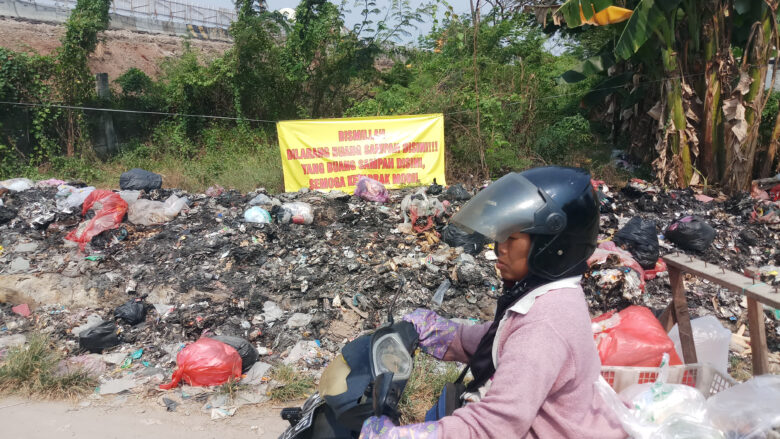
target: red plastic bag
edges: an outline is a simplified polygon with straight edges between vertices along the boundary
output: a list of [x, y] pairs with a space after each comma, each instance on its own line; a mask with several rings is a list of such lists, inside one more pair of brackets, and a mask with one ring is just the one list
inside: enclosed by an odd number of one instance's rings
[[619, 312], [611, 311], [592, 320], [592, 326], [602, 366], [659, 367], [663, 353], [668, 353], [670, 357], [669, 365], [682, 365], [680, 359], [675, 350], [674, 344], [652, 312], [647, 308], [639, 306], [631, 306]]
[[653, 268], [645, 270], [644, 276], [644, 280], [651, 280], [656, 278], [658, 274], [662, 273], [667, 271], [667, 266], [663, 259], [659, 258]]
[[177, 356], [177, 368], [174, 372], [170, 383], [160, 385], [161, 389], [168, 390], [177, 386], [182, 379], [191, 386], [211, 386], [223, 384], [233, 378], [240, 378], [242, 371], [242, 360], [236, 349], [224, 343], [207, 337], [203, 337], [180, 351]]
[[106, 230], [117, 228], [122, 221], [128, 209], [128, 205], [118, 194], [108, 190], [95, 190], [88, 195], [83, 204], [82, 213], [84, 217], [89, 210], [95, 210], [96, 214], [92, 219], [80, 223], [78, 227], [70, 232], [65, 238], [78, 243], [82, 251], [87, 243], [95, 236]]

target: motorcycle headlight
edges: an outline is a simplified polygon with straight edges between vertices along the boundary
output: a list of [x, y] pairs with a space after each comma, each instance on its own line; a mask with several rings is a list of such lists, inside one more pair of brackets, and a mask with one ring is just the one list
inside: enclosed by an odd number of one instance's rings
[[372, 356], [374, 368], [374, 375], [377, 376], [387, 372], [393, 373], [393, 381], [404, 380], [410, 377], [413, 366], [413, 361], [411, 356], [403, 344], [399, 335], [395, 333], [390, 333], [382, 336], [376, 340], [372, 347]]

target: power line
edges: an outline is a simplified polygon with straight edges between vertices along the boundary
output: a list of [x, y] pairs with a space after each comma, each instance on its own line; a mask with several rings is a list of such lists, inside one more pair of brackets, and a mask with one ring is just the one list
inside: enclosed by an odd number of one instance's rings
[[267, 123], [277, 123], [277, 121], [266, 120], [223, 116], [204, 115], [163, 112], [152, 111], [132, 110], [76, 106], [56, 104], [42, 103], [30, 103], [16, 102], [0, 101], [0, 104], [28, 107], [49, 107], [67, 109], [83, 110], [88, 111], [100, 111], [122, 113], [149, 114], [154, 115], [173, 116], [197, 118], [205, 118], [227, 120], [245, 121]]

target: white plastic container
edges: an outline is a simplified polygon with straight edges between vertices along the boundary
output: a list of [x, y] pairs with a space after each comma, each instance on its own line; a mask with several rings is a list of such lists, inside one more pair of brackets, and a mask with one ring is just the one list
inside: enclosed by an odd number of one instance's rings
[[[705, 316], [691, 320], [692, 329], [698, 364], [710, 364], [717, 370], [727, 375], [729, 344], [731, 337], [731, 331], [723, 327], [716, 317], [712, 316]], [[683, 358], [678, 326], [676, 323], [669, 333], [669, 336], [675, 344], [675, 348], [680, 358]]]

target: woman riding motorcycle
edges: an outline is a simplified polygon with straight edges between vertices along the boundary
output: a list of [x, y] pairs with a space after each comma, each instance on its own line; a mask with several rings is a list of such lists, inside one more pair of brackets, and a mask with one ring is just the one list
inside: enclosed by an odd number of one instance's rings
[[479, 193], [452, 218], [451, 222], [466, 230], [478, 232], [496, 242], [497, 267], [504, 281], [504, 290], [498, 300], [495, 320], [481, 325], [460, 325], [439, 316], [432, 311], [419, 309], [403, 317], [416, 326], [422, 349], [440, 360], [467, 362], [474, 378], [460, 397], [459, 408], [438, 419], [431, 411], [424, 423], [396, 427], [387, 417], [373, 417], [364, 422], [360, 438], [371, 439], [497, 438], [556, 437], [612, 439], [626, 436], [616, 418], [595, 390], [593, 385], [600, 375], [600, 362], [592, 336], [589, 312], [580, 283], [581, 276], [587, 269], [586, 261], [596, 247], [599, 224], [599, 211], [588, 173], [580, 169], [557, 167], [543, 167], [504, 176]]

